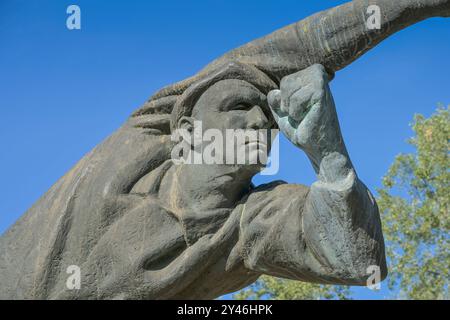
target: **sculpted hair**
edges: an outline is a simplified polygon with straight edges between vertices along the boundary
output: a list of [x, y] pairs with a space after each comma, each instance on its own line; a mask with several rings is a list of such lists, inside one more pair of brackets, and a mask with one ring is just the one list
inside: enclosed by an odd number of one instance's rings
[[[235, 62], [226, 62], [196, 81], [191, 83], [184, 91], [177, 95], [161, 96], [158, 92], [145, 104], [132, 115], [133, 118], [146, 117], [145, 124], [139, 122], [134, 126], [139, 127], [145, 127], [149, 133], [158, 134], [170, 134], [176, 127], [179, 119], [184, 116], [191, 116], [193, 108], [198, 100], [207, 89], [219, 81], [233, 79], [246, 81], [253, 85], [259, 90], [265, 94], [272, 90], [277, 88], [277, 84], [266, 74], [255, 67], [243, 63]], [[161, 90], [167, 92], [167, 87]], [[177, 84], [172, 85], [177, 87]]]

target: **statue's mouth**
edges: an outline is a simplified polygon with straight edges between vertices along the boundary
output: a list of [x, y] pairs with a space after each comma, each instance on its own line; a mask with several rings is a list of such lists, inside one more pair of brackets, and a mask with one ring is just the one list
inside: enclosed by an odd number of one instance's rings
[[253, 146], [255, 145], [260, 146], [267, 147], [267, 144], [265, 142], [257, 140], [252, 140], [254, 141], [247, 141], [246, 140], [245, 145]]
[[267, 154], [269, 150], [269, 146], [265, 142], [258, 140], [255, 140], [251, 141], [246, 141], [244, 145], [243, 144], [243, 148], [245, 148], [245, 153], [251, 153], [256, 152], [261, 153], [261, 152]]

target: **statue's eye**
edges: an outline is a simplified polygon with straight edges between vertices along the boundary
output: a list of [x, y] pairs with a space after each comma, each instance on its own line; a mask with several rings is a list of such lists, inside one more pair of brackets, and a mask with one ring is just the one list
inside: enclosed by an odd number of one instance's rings
[[250, 103], [240, 103], [235, 105], [229, 110], [240, 110], [245, 111], [250, 110], [252, 106], [251, 105]]

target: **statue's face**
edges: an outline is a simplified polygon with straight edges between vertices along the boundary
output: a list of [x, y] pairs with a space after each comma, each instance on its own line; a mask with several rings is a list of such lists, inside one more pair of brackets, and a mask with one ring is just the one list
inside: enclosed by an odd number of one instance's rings
[[[266, 95], [249, 83], [242, 80], [222, 80], [213, 85], [204, 92], [194, 107], [190, 121], [194, 121], [201, 122], [203, 135], [205, 137], [207, 132], [220, 131], [224, 138], [223, 140], [225, 144], [223, 151], [218, 157], [222, 157], [224, 163], [231, 164], [226, 159], [226, 153], [229, 153], [231, 148], [226, 149], [233, 139], [226, 138], [230, 133], [241, 134], [242, 139], [234, 139], [234, 155], [241, 154], [246, 151], [245, 165], [255, 168], [262, 168], [261, 153], [268, 154], [271, 142], [270, 129], [274, 127], [274, 122], [269, 110]], [[265, 134], [267, 139], [261, 139], [260, 134]], [[245, 130], [245, 134], [239, 133], [238, 129]], [[211, 143], [209, 142], [203, 142], [203, 146]], [[236, 164], [243, 164], [238, 162], [235, 155]]]

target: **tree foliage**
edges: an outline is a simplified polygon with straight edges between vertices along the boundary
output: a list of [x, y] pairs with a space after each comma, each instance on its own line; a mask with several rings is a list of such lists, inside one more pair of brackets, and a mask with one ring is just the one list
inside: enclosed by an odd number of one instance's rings
[[450, 258], [449, 236], [450, 218], [449, 214], [450, 190], [449, 142], [450, 134], [450, 116], [449, 109], [439, 108], [437, 112], [427, 119], [420, 115], [416, 115], [412, 127], [416, 135], [408, 142], [416, 149], [415, 153], [398, 155], [383, 181], [383, 188], [379, 189], [378, 204], [381, 212], [389, 262], [390, 275], [388, 282], [390, 288], [399, 290], [399, 298], [420, 299], [439, 299], [448, 298], [448, 293]]
[[[449, 299], [450, 259], [449, 229], [450, 225], [449, 205], [450, 199], [450, 162], [449, 158], [450, 116], [449, 108], [441, 108], [428, 119], [421, 115], [416, 115], [412, 126], [415, 136], [407, 141], [416, 150], [412, 153], [398, 155], [382, 181], [382, 188], [377, 190], [379, 195], [377, 200], [382, 218], [390, 274], [387, 282], [393, 298], [416, 299]], [[348, 287], [319, 285], [275, 278], [267, 276], [263, 276], [254, 284], [233, 296], [237, 299], [350, 299], [351, 291]]]
[[249, 299], [256, 300], [263, 299], [286, 300], [297, 300], [338, 299], [348, 299], [350, 295], [350, 291], [348, 287], [342, 286], [321, 285], [277, 278], [268, 276], [262, 276], [256, 283], [234, 295], [234, 299]]

